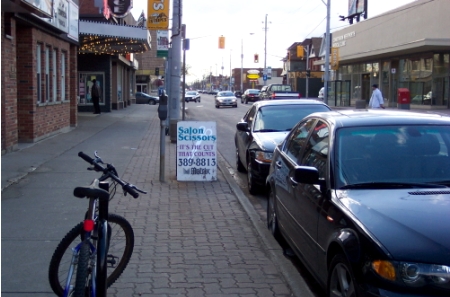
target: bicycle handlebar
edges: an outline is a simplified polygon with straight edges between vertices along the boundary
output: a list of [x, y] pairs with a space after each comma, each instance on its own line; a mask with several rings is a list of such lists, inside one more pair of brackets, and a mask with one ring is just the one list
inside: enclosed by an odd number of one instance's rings
[[132, 197], [137, 198], [139, 197], [139, 193], [136, 192], [138, 191], [145, 194], [148, 192], [138, 189], [136, 186], [126, 182], [120, 179], [116, 174], [117, 174], [115, 169], [112, 165], [108, 164], [107, 165], [109, 166], [105, 167], [99, 163], [103, 163], [100, 158], [93, 159], [93, 158], [82, 152], [79, 152], [78, 155], [80, 157], [87, 162], [93, 166], [95, 171], [99, 171], [103, 172], [104, 175], [111, 178], [120, 184], [125, 192], [130, 194]]

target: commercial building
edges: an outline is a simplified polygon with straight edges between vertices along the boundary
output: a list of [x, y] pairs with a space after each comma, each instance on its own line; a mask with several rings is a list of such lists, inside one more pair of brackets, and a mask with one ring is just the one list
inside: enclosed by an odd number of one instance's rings
[[[450, 108], [449, 100], [450, 74], [450, 19], [448, 15], [450, 8], [450, 0], [417, 0], [396, 9], [349, 26], [343, 29], [332, 32], [332, 45], [330, 57], [330, 65], [333, 69], [330, 73], [328, 104], [332, 106], [355, 106], [357, 100], [365, 100], [368, 104], [371, 94], [373, 84], [378, 84], [388, 106], [395, 107], [398, 100], [397, 96], [399, 88], [405, 88], [410, 92], [410, 108]], [[323, 57], [325, 47], [322, 46], [321, 52]], [[321, 59], [316, 64], [324, 64]]]

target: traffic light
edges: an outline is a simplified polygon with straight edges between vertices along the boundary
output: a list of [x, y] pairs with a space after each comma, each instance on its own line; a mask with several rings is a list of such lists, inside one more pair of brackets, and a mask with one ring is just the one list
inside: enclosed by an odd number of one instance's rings
[[221, 36], [219, 38], [219, 49], [224, 49], [225, 47], [225, 37]]
[[311, 70], [307, 69], [309, 70], [306, 70], [306, 77], [308, 77], [309, 78], [311, 74]]
[[259, 61], [259, 55], [258, 54], [254, 54], [254, 63], [258, 63]]
[[159, 69], [157, 66], [155, 69], [155, 75], [158, 76], [159, 76]]

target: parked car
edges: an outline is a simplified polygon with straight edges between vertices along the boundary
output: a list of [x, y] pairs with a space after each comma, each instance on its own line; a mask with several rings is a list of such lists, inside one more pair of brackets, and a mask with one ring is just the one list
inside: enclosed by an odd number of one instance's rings
[[367, 110], [362, 111], [347, 110], [336, 112], [311, 114], [296, 125], [282, 143], [275, 148], [267, 182], [268, 194], [267, 224], [274, 236], [284, 239], [326, 292], [325, 296], [450, 296], [450, 166], [450, 118], [438, 115], [414, 113], [403, 111]]
[[242, 92], [240, 91], [235, 91], [234, 94], [236, 98], [242, 98]]
[[201, 98], [200, 94], [196, 91], [187, 91], [185, 94], [185, 101], [188, 102], [200, 102]]
[[216, 96], [215, 94], [215, 106], [216, 108], [220, 108], [222, 106], [231, 106], [235, 108], [237, 108], [237, 99], [234, 94], [233, 92], [229, 91], [220, 91], [222, 92], [218, 92]]
[[249, 104], [247, 103], [250, 101], [255, 102], [259, 100], [260, 100], [259, 93], [260, 95], [260, 90], [256, 89], [247, 89], [243, 94], [241, 98], [241, 103]]
[[136, 104], [148, 104], [152, 105], [159, 104], [159, 97], [157, 96], [153, 96], [143, 92], [136, 92], [135, 95], [136, 100]]
[[301, 98], [301, 96], [299, 92], [293, 91], [290, 85], [280, 84], [268, 84], [270, 85], [263, 86], [260, 91], [260, 95], [261, 100], [266, 100], [287, 99], [292, 99]]
[[248, 188], [251, 194], [257, 194], [260, 189], [264, 187], [274, 149], [277, 143], [281, 142], [294, 125], [304, 117], [314, 112], [325, 111], [332, 110], [325, 104], [315, 100], [295, 99], [293, 100], [282, 100], [258, 101], [251, 107], [237, 125], [237, 129], [235, 135], [236, 161], [237, 170], [241, 172], [247, 171], [247, 178]]
[[217, 95], [219, 93], [217, 92], [221, 92], [219, 90], [215, 89], [212, 90], [211, 91], [210, 89], [209, 94], [213, 95]]

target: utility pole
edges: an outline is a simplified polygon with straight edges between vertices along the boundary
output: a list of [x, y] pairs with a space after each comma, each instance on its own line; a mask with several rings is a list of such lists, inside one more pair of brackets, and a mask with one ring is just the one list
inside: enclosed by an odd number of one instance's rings
[[[265, 16], [265, 38], [264, 55], [264, 72], [266, 72], [267, 53], [267, 15], [268, 17], [267, 13]], [[264, 85], [266, 85], [266, 80], [264, 80]]]
[[240, 78], [240, 91], [242, 94], [243, 90], [243, 56], [244, 58], [243, 51], [243, 38], [241, 38], [241, 61]]
[[326, 37], [325, 45], [326, 49], [325, 56], [325, 63], [324, 67], [325, 67], [324, 88], [324, 103], [328, 105], [328, 92], [329, 72], [329, 65], [330, 45], [330, 0], [327, 0], [327, 13], [326, 30], [325, 39]]
[[169, 112], [170, 118], [170, 139], [172, 143], [176, 143], [177, 139], [177, 124], [180, 119], [180, 101], [181, 61], [181, 48], [182, 32], [181, 28], [182, 12], [182, 0], [174, 0], [173, 3], [172, 32], [171, 40], [172, 44], [172, 60], [170, 64], [171, 69], [170, 70], [171, 79], [170, 80], [171, 85], [170, 86], [171, 91], [170, 94], [170, 108]]

